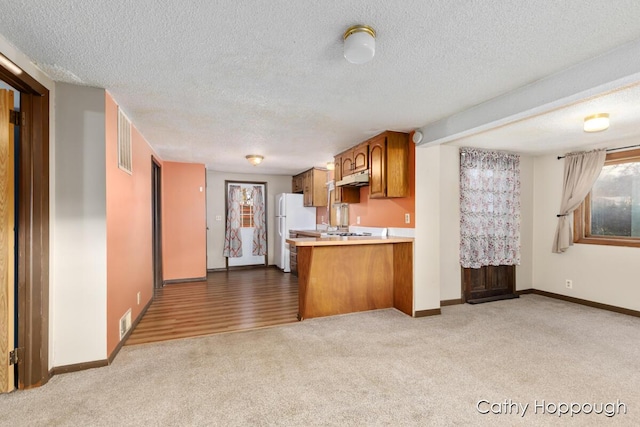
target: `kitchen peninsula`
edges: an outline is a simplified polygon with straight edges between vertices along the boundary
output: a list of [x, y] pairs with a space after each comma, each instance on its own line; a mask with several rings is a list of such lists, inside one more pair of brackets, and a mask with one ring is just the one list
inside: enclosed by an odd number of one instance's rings
[[286, 239], [287, 243], [296, 248], [299, 285], [299, 320], [311, 318], [393, 307], [411, 316], [413, 315], [413, 238], [364, 236], [352, 237], [339, 237], [311, 237]]

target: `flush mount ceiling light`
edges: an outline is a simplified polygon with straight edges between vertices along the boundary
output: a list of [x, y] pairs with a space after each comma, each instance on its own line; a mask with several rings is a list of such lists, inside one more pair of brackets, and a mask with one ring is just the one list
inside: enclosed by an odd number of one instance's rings
[[362, 25], [355, 25], [346, 30], [344, 34], [344, 57], [350, 62], [356, 64], [361, 64], [369, 61], [375, 56], [375, 40], [376, 34], [372, 27]]
[[253, 166], [256, 166], [260, 164], [264, 159], [264, 157], [260, 155], [257, 155], [253, 154], [251, 155], [247, 155], [246, 158]]
[[598, 113], [600, 114], [595, 114], [585, 117], [584, 122], [584, 126], [583, 128], [585, 132], [597, 132], [605, 130], [609, 128], [610, 122], [608, 113]]

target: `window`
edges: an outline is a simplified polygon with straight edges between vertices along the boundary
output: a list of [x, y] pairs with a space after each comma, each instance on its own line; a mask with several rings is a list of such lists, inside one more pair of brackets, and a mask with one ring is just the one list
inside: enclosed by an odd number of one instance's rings
[[248, 227], [254, 227], [254, 214], [252, 193], [251, 189], [246, 188], [242, 188], [241, 193], [242, 197], [241, 202], [241, 227], [245, 228]]
[[580, 206], [574, 213], [574, 242], [579, 243], [597, 244], [640, 247], [640, 149], [607, 154], [604, 166], [591, 192]]

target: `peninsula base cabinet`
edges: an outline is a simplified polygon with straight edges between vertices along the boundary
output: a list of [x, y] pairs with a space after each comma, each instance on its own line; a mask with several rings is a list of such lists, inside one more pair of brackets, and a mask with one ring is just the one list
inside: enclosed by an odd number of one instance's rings
[[413, 242], [400, 242], [398, 243], [315, 246], [297, 246], [297, 263], [299, 279], [299, 308], [298, 319], [303, 319], [393, 307], [413, 317]]

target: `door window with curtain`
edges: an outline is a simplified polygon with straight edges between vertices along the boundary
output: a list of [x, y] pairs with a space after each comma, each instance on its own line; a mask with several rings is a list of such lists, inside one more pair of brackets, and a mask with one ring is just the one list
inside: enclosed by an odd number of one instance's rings
[[[228, 257], [227, 266], [232, 267], [259, 265], [265, 265], [267, 252], [266, 231], [266, 214], [264, 198], [266, 191], [266, 183], [238, 181], [227, 181], [228, 197], [228, 213], [232, 214], [231, 221], [235, 220], [236, 229], [231, 234], [231, 242], [235, 242], [236, 247], [241, 247], [242, 251], [236, 251], [234, 256]], [[232, 196], [234, 200], [231, 202]]]

